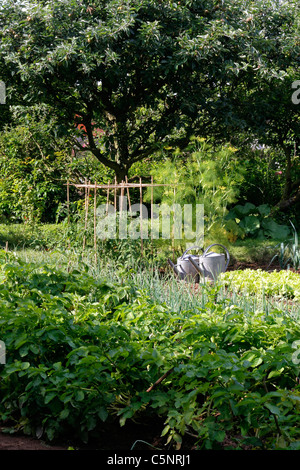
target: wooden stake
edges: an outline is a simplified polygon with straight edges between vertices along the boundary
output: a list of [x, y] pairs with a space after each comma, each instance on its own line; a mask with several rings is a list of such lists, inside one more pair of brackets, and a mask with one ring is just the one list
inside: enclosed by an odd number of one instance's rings
[[140, 176], [140, 224], [141, 242], [141, 256], [143, 256], [143, 228], [142, 211], [143, 198], [142, 191], [142, 179]]
[[150, 228], [151, 234], [151, 253], [153, 256], [153, 232], [152, 234], [153, 228], [153, 202], [154, 198], [153, 193], [153, 176], [151, 176], [151, 224]]
[[[90, 189], [87, 185], [85, 188], [85, 222], [84, 229], [83, 246], [83, 250], [85, 249], [86, 239], [86, 235], [88, 216], [88, 210], [89, 200], [88, 200]], [[86, 185], [87, 184], [87, 180], [85, 180]]]
[[[69, 180], [67, 180], [67, 223], [69, 227], [70, 221], [70, 201], [69, 184]], [[70, 248], [70, 240], [69, 238], [68, 244], [69, 250]]]
[[69, 180], [67, 180], [67, 212], [68, 216], [67, 221], [68, 219], [68, 225], [70, 222], [70, 204], [69, 189]]
[[122, 212], [123, 210], [124, 194], [124, 188], [125, 184], [123, 180], [121, 183], [121, 194], [119, 204], [119, 211]]
[[106, 215], [108, 215], [108, 211], [109, 199], [109, 192], [110, 180], [108, 183], [107, 194], [106, 209]]
[[117, 186], [117, 178], [115, 177], [114, 195], [114, 205], [116, 211], [117, 209], [117, 188], [116, 190]]
[[125, 182], [127, 190], [128, 202], [129, 206], [129, 210], [131, 213], [131, 204], [130, 195], [128, 183], [128, 178], [126, 175], [125, 180]]
[[97, 198], [97, 185], [95, 181], [94, 196], [94, 241], [95, 259], [95, 264], [97, 264], [97, 243], [96, 226], [96, 214], [97, 204], [96, 206]]
[[175, 262], [175, 242], [174, 235], [175, 217], [175, 206], [176, 190], [174, 186], [174, 203], [173, 218], [172, 235], [172, 243], [173, 259], [174, 264]]

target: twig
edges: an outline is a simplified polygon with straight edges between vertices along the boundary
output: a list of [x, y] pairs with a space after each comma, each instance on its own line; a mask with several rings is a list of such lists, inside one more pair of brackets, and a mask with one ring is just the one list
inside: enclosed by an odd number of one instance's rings
[[[275, 423], [276, 429], [277, 427], [277, 432], [281, 435], [283, 435], [281, 430], [279, 424], [277, 416], [268, 409], [269, 413], [273, 416]], [[266, 376], [264, 376], [263, 381], [263, 385], [266, 392], [267, 394], [268, 392], [268, 390], [266, 382]]]
[[158, 385], [168, 376], [173, 372], [174, 368], [173, 366], [171, 369], [170, 369], [157, 380], [153, 385], [149, 387], [146, 391], [149, 392], [152, 390]]
[[138, 443], [140, 442], [146, 444], [151, 447], [158, 450], [163, 450], [159, 448], [158, 448], [147, 442], [143, 440], [136, 440], [132, 446], [130, 450], [133, 450], [134, 446]]

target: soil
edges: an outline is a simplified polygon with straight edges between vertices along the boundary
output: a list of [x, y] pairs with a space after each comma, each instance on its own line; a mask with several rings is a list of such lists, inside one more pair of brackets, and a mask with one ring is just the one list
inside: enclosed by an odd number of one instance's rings
[[[92, 451], [96, 450], [103, 451], [128, 451], [132, 449], [136, 451], [161, 449], [167, 450], [165, 444], [160, 436], [161, 431], [164, 425], [162, 421], [153, 419], [151, 422], [143, 423], [136, 423], [130, 422], [121, 428], [118, 423], [109, 425], [105, 427], [102, 432], [87, 445], [79, 444], [71, 440], [61, 443], [49, 444], [41, 439], [37, 439], [25, 435], [20, 432], [15, 434], [7, 434], [7, 428], [0, 425], [0, 450], [27, 450], [32, 451], [53, 450], [58, 451], [75, 450]], [[184, 443], [184, 448], [190, 450], [193, 446], [194, 439], [189, 440], [189, 437]]]
[[[50, 450], [58, 451], [60, 450], [65, 451], [70, 449], [85, 450], [130, 450], [133, 445], [135, 450], [143, 450], [160, 449], [167, 450], [159, 435], [162, 428], [158, 426], [146, 425], [141, 424], [137, 425], [128, 425], [127, 429], [123, 428], [114, 428], [109, 432], [105, 431], [105, 433], [99, 441], [87, 446], [78, 446], [72, 442], [49, 444], [42, 440], [27, 436], [21, 433], [11, 434], [7, 433], [5, 426], [0, 425], [0, 451], [5, 450], [18, 450], [39, 451]], [[269, 264], [253, 263], [242, 263], [236, 262], [229, 266], [227, 270], [248, 269], [260, 269], [268, 271], [280, 270], [280, 266], [273, 264], [271, 268]], [[183, 443], [183, 449], [193, 450], [193, 438]]]
[[32, 451], [41, 450], [66, 450], [68, 447], [55, 446], [51, 446], [41, 441], [27, 436], [21, 435], [11, 435], [3, 433], [0, 427], [0, 451], [11, 450], [28, 450]]

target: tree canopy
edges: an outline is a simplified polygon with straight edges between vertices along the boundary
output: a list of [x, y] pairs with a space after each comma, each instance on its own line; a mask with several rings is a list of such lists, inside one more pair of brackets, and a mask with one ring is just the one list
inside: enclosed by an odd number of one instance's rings
[[[56, 115], [63, 131], [75, 136], [74, 143], [82, 152], [91, 151], [101, 163], [114, 170], [119, 181], [123, 179], [132, 165], [167, 145], [185, 146], [192, 135], [213, 135], [217, 139], [228, 139], [238, 130], [256, 129], [259, 103], [262, 94], [267, 102], [273, 86], [286, 80], [291, 90], [290, 78], [286, 73], [288, 63], [292, 68], [299, 53], [299, 43], [295, 37], [296, 2], [233, 0], [183, 0], [178, 2], [158, 0], [66, 0], [20, 1], [3, 0], [0, 9], [0, 66], [4, 67], [9, 99], [17, 99], [24, 104], [44, 103], [51, 107]], [[267, 122], [264, 106], [260, 108], [263, 124]], [[84, 131], [78, 129], [75, 124], [82, 124]], [[79, 137], [85, 137], [84, 145]]]

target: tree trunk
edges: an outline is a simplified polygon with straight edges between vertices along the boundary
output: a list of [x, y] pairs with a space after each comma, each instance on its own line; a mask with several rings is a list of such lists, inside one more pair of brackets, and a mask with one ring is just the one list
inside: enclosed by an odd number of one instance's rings
[[[286, 157], [286, 161], [285, 182], [281, 199], [272, 209], [271, 214], [273, 214], [276, 210], [283, 211], [300, 202], [300, 187], [299, 180], [292, 182], [292, 165], [293, 163], [291, 153], [291, 149], [287, 146], [282, 143], [281, 146], [284, 152]], [[294, 154], [296, 157], [297, 145], [295, 141]]]
[[122, 182], [125, 182], [126, 176], [128, 176], [127, 173], [128, 173], [126, 168], [119, 166], [119, 168], [115, 170], [116, 179], [118, 184]]
[[297, 203], [300, 202], [300, 186], [298, 190], [292, 197], [286, 199], [282, 199], [275, 207], [281, 211], [285, 210]]
[[292, 187], [291, 169], [292, 163], [291, 155], [291, 151], [288, 147], [284, 146], [283, 148], [286, 156], [286, 162], [285, 180], [285, 184], [282, 197], [282, 200], [287, 200], [291, 197]]

